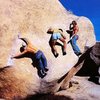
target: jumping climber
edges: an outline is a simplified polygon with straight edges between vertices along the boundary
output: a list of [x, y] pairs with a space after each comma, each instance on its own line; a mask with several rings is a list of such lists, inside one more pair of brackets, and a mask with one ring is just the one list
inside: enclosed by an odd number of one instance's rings
[[78, 35], [77, 34], [79, 30], [78, 26], [76, 21], [72, 21], [72, 23], [70, 25], [69, 30], [66, 30], [66, 32], [70, 34], [70, 41], [69, 39], [68, 44], [70, 42], [74, 51], [74, 53], [78, 56], [82, 54], [78, 46], [77, 45], [76, 41], [78, 40]]
[[62, 29], [54, 29], [50, 28], [47, 32], [47, 33], [51, 33], [52, 35], [51, 34], [50, 44], [52, 51], [55, 57], [58, 57], [59, 53], [58, 54], [57, 50], [55, 46], [57, 42], [57, 40], [60, 40], [63, 44], [63, 55], [66, 55], [66, 40], [65, 42], [66, 37], [64, 36], [63, 31]]
[[42, 77], [46, 76], [47, 73], [46, 72], [48, 71], [47, 66], [47, 60], [44, 54], [41, 50], [39, 50], [35, 47], [25, 38], [18, 38], [20, 39], [26, 43], [25, 47], [23, 44], [21, 48], [20, 47], [20, 51], [21, 53], [16, 55], [10, 58], [18, 58], [27, 57], [32, 59], [33, 63], [31, 64], [36, 63], [37, 65], [38, 73], [41, 78], [44, 78]]

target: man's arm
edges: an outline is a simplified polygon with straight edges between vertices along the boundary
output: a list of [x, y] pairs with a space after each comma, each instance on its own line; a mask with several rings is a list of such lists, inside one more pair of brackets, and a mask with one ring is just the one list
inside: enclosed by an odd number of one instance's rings
[[62, 33], [64, 32], [60, 31], [61, 36], [65, 39], [66, 39], [66, 36]]
[[24, 55], [27, 51], [26, 50], [21, 53], [11, 57], [11, 59], [16, 58], [23, 58]]
[[71, 42], [71, 41], [75, 35], [76, 34], [73, 34], [67, 43], [67, 44]]

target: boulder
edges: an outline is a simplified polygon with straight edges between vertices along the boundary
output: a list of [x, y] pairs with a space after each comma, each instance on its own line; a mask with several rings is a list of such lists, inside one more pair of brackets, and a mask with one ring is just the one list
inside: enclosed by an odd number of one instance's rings
[[91, 48], [87, 56], [84, 61], [84, 63], [81, 69], [81, 71], [80, 69], [76, 75], [81, 76], [87, 76], [90, 78], [88, 80], [93, 82], [97, 84], [100, 84], [99, 79], [100, 81], [100, 42], [96, 42], [96, 44], [92, 47]]
[[91, 59], [95, 62], [97, 66], [100, 66], [100, 42], [97, 42], [94, 46], [90, 54]]
[[[57, 46], [58, 51], [59, 53], [59, 57], [55, 58], [51, 51], [50, 47], [49, 42], [51, 35], [47, 34], [47, 30], [51, 27], [56, 28], [62, 28], [66, 37], [66, 43], [69, 39], [69, 35], [65, 31], [69, 29], [69, 26], [72, 20], [76, 20], [78, 24], [79, 28], [79, 37], [78, 44], [82, 52], [84, 52], [84, 49], [86, 45], [90, 47], [94, 45], [96, 41], [95, 38], [94, 32], [94, 28], [90, 20], [87, 18], [83, 16], [80, 17], [72, 14], [65, 9], [58, 0], [28, 0], [11, 0], [3, 1], [5, 0], [0, 0], [0, 47], [1, 51], [0, 56], [0, 98], [3, 98], [9, 100], [14, 99], [12, 100], [18, 99], [18, 100], [26, 97], [29, 95], [33, 95], [39, 93], [53, 93], [53, 92], [58, 90], [60, 85], [56, 85], [57, 80], [63, 76], [66, 73], [75, 65], [78, 60], [78, 58], [74, 53], [70, 44], [67, 44], [67, 55], [63, 56], [62, 51], [60, 46]], [[9, 58], [19, 52], [20, 46], [22, 45], [22, 41], [17, 38], [17, 35], [19, 35], [22, 37], [28, 38], [37, 48], [43, 51], [46, 57], [48, 62], [48, 66], [49, 70], [46, 76], [42, 79], [38, 76], [36, 67], [31, 64], [32, 60], [28, 58], [16, 59], [12, 60]]]

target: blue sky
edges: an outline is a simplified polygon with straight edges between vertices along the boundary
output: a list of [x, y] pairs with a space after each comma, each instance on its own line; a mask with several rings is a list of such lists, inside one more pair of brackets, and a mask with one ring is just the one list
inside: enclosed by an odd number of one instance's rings
[[96, 36], [96, 40], [99, 41], [100, 41], [100, 0], [60, 0], [60, 1], [64, 7], [68, 10], [72, 11], [73, 13], [74, 14], [80, 16], [84, 16], [90, 19], [94, 26], [94, 28]]

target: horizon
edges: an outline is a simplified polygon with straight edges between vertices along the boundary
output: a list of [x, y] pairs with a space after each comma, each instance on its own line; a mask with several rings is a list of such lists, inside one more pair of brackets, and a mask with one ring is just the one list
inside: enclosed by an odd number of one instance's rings
[[77, 0], [77, 2], [76, 4], [76, 0], [60, 0], [61, 4], [64, 6], [66, 10], [70, 11], [74, 14], [78, 16], [84, 16], [88, 18], [89, 18], [89, 19], [92, 23], [94, 27], [95, 37], [96, 35], [96, 41], [99, 41], [100, 43], [100, 34], [99, 36], [100, 30], [99, 31], [100, 21], [100, 15], [99, 10], [100, 12], [100, 6], [98, 2], [100, 2], [99, 0]]

